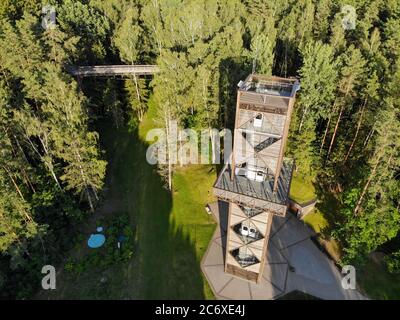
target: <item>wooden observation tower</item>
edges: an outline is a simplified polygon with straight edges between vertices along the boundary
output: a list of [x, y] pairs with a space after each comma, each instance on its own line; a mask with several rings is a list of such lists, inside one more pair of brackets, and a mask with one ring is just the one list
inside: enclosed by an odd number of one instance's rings
[[272, 220], [274, 215], [284, 216], [287, 210], [289, 189], [294, 164], [293, 160], [284, 158], [284, 151], [297, 90], [299, 89], [299, 81], [294, 78], [269, 77], [251, 74], [244, 81], [240, 81], [238, 86], [233, 147], [230, 163], [226, 164], [219, 176], [214, 186], [214, 194], [221, 200], [229, 203], [229, 209], [225, 261], [225, 272], [245, 279], [250, 281], [259, 282], [263, 272]]

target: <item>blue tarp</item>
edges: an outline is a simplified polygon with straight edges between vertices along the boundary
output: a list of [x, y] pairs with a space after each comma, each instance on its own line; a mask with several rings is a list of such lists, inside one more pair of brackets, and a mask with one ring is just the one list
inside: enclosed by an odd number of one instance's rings
[[101, 234], [91, 234], [90, 238], [88, 240], [88, 246], [91, 248], [98, 248], [102, 246], [105, 242], [105, 236]]

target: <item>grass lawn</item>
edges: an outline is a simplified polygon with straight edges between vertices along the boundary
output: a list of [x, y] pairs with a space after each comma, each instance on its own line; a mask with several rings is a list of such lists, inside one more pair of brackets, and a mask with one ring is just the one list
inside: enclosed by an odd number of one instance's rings
[[[212, 194], [212, 186], [216, 179], [217, 174], [215, 170], [215, 166], [198, 165], [189, 166], [178, 168], [174, 175], [173, 182], [173, 190], [171, 211], [169, 219], [169, 223], [173, 233], [180, 233], [193, 244], [196, 257], [196, 264], [195, 269], [198, 269], [200, 261], [208, 246], [216, 226], [214, 220], [206, 212], [204, 208], [206, 204], [215, 200]], [[139, 129], [139, 136], [142, 141], [145, 140], [147, 132], [157, 126], [153, 119], [156, 117], [156, 105], [151, 95], [148, 103], [149, 107], [147, 114]], [[203, 288], [203, 296], [207, 299], [213, 299], [214, 297], [210, 288], [203, 274], [201, 273]], [[193, 296], [192, 289], [185, 284], [185, 290], [188, 290], [186, 298]], [[191, 271], [187, 269], [188, 276], [190, 277]], [[149, 247], [149, 252], [153, 249]]]
[[[341, 254], [339, 244], [329, 236], [333, 216], [335, 212], [335, 207], [326, 201], [326, 199], [322, 198], [322, 203], [317, 203], [316, 207], [308, 214], [302, 220], [313, 229], [318, 234], [319, 234], [317, 239], [320, 244], [329, 254], [335, 261], [339, 261]], [[317, 198], [317, 191], [311, 177], [302, 177], [298, 174], [294, 173], [292, 178], [290, 190], [290, 198], [301, 204]]]
[[298, 175], [299, 174], [294, 173], [292, 179], [290, 189], [290, 198], [301, 204], [312, 200], [316, 198], [315, 188], [314, 187], [313, 183], [310, 178], [303, 178]]
[[303, 219], [303, 221], [311, 227], [317, 233], [321, 233], [323, 232], [325, 228], [327, 228], [329, 224], [327, 220], [321, 212], [316, 208], [313, 211], [306, 215]]
[[383, 254], [377, 253], [373, 253], [370, 258], [366, 266], [357, 271], [357, 281], [360, 287], [361, 292], [366, 293], [370, 298], [375, 299], [383, 299], [400, 300], [400, 274], [389, 274], [383, 262]]
[[[174, 180], [174, 190], [172, 212], [170, 219], [171, 225], [175, 225], [176, 231], [181, 228], [185, 237], [189, 237], [194, 246], [196, 254], [197, 262], [201, 260], [207, 248], [216, 227], [214, 221], [210, 215], [205, 212], [205, 204], [210, 202], [215, 201], [210, 188], [215, 181], [216, 177], [215, 169], [213, 166], [195, 165], [178, 170], [175, 175]], [[204, 296], [207, 300], [214, 297], [206, 280], [202, 274], [204, 286]]]
[[340, 259], [341, 253], [339, 244], [333, 239], [329, 236], [329, 232], [326, 230], [330, 227], [329, 222], [324, 215], [324, 214], [319, 211], [317, 207], [315, 209], [304, 217], [303, 221], [312, 228], [315, 232], [319, 234], [318, 239], [319, 242], [336, 262]]
[[67, 254], [78, 261], [89, 254], [86, 243], [88, 235], [93, 232], [98, 222], [117, 217], [126, 212], [135, 238], [132, 258], [123, 263], [117, 263], [108, 268], [91, 267], [76, 274], [65, 271], [63, 266], [58, 266], [57, 289], [50, 292], [39, 292], [36, 298], [65, 299], [214, 299], [213, 295], [200, 269], [200, 262], [215, 229], [216, 224], [204, 209], [206, 203], [214, 200], [211, 191], [212, 185], [216, 178], [216, 172], [213, 166], [200, 165], [178, 168], [173, 180], [174, 190], [172, 194], [162, 187], [162, 182], [154, 167], [148, 164], [145, 157], [147, 145], [144, 139], [147, 131], [153, 127], [154, 105], [150, 102], [150, 109], [147, 117], [139, 127], [139, 131], [131, 132], [126, 129], [115, 130], [107, 121], [99, 125], [100, 139], [108, 161], [105, 195], [105, 199], [96, 212], [82, 228], [82, 235], [76, 242], [75, 250]]

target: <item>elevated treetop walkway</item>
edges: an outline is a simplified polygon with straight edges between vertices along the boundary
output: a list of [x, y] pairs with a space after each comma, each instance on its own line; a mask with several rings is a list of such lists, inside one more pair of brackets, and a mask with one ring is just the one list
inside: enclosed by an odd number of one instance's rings
[[99, 66], [71, 66], [67, 67], [67, 70], [71, 75], [79, 77], [91, 77], [114, 76], [124, 76], [133, 74], [138, 75], [152, 75], [155, 73], [159, 72], [159, 67], [156, 65], [103, 65]]

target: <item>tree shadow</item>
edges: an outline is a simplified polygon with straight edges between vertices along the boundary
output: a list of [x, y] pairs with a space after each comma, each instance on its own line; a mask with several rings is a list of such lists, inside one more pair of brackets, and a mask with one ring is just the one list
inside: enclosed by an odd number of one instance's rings
[[[294, 40], [291, 40], [278, 38], [276, 44], [275, 57], [282, 57], [280, 60], [282, 62], [278, 65], [276, 62], [273, 70], [273, 74], [279, 76], [286, 77], [295, 76], [297, 72], [301, 66], [301, 56], [298, 51], [298, 47]], [[278, 59], [276, 58], [274, 59], [278, 62]]]
[[[244, 80], [251, 72], [251, 68], [247, 61], [242, 57], [229, 57], [220, 61], [219, 70], [220, 75], [219, 80], [219, 105], [220, 105], [218, 117], [218, 123], [223, 124], [223, 128], [219, 129], [227, 129], [231, 130], [233, 139], [236, 108], [237, 92], [238, 87], [237, 86], [240, 80]], [[224, 166], [223, 160], [222, 163], [215, 166], [218, 175], [220, 173]], [[224, 159], [224, 152], [225, 146], [221, 145], [221, 159]], [[231, 148], [233, 148], [232, 144]]]
[[219, 103], [220, 107], [219, 112], [219, 123], [224, 124], [224, 128], [227, 128], [233, 130], [234, 126], [235, 115], [237, 95], [237, 85], [240, 80], [244, 80], [251, 72], [250, 66], [243, 57], [230, 57], [220, 61], [219, 68], [220, 75], [219, 82]]
[[322, 228], [319, 233], [323, 240], [329, 241], [332, 237], [332, 232], [337, 229], [337, 224], [341, 223], [342, 217], [340, 212], [341, 208], [341, 204], [336, 194], [331, 190], [331, 186], [328, 178], [320, 174], [317, 178], [318, 183], [315, 183], [315, 191], [318, 200], [315, 207], [319, 210], [323, 217], [327, 221], [327, 225]]

